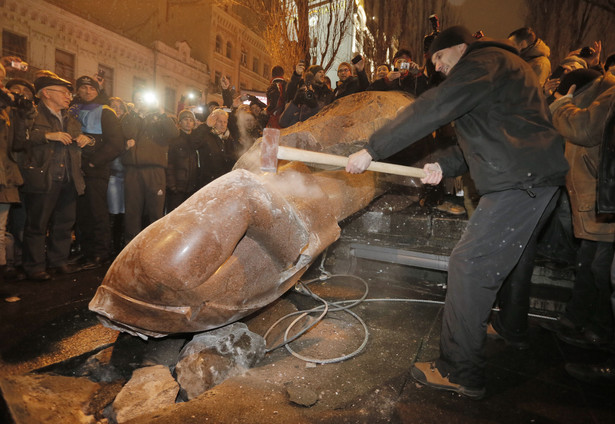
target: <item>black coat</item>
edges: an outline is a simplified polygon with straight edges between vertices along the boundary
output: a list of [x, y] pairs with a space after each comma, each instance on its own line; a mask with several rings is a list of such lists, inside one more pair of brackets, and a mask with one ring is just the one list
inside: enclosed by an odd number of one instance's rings
[[511, 189], [521, 189], [528, 190], [536, 186], [563, 186], [568, 166], [564, 157], [563, 139], [554, 129], [549, 118], [549, 112], [535, 74], [526, 62], [521, 59], [514, 48], [504, 44], [488, 41], [477, 41], [468, 46], [467, 50], [440, 85], [424, 92], [389, 124], [372, 134], [366, 148], [375, 160], [387, 157], [419, 140], [445, 124], [454, 121], [459, 147], [448, 156], [438, 160], [445, 176], [458, 176], [469, 170], [480, 194]]
[[197, 151], [193, 146], [190, 134], [180, 130], [179, 136], [170, 141], [169, 145], [168, 160], [168, 165], [166, 169], [166, 181], [169, 191], [190, 194], [194, 193], [198, 188], [198, 167], [199, 163]]
[[231, 171], [237, 159], [238, 142], [229, 135], [227, 138], [222, 138], [204, 123], [192, 131], [190, 138], [193, 146], [197, 149], [200, 163], [198, 182], [199, 188], [204, 186], [221, 176]]
[[339, 81], [334, 91], [334, 100], [351, 94], [364, 91], [369, 87], [369, 81], [365, 71], [359, 71], [356, 76], [350, 76], [344, 82]]
[[601, 147], [601, 156], [598, 174], [597, 195], [597, 213], [615, 213], [615, 96], [612, 97], [604, 128]]

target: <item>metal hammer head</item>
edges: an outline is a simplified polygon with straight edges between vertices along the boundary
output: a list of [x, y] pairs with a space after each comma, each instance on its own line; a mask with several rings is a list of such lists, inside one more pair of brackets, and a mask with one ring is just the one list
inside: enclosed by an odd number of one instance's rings
[[275, 128], [264, 128], [263, 132], [263, 136], [261, 140], [261, 172], [277, 172], [278, 151], [280, 136], [280, 130]]

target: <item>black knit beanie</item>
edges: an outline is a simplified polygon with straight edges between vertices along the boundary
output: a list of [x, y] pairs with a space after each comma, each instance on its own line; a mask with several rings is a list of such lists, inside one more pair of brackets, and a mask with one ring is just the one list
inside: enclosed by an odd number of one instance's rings
[[557, 89], [557, 92], [565, 96], [572, 85], [576, 85], [575, 93], [585, 86], [589, 84], [597, 78], [603, 74], [595, 70], [591, 69], [578, 69], [568, 73], [562, 77], [561, 81]]
[[462, 26], [454, 26], [446, 29], [439, 34], [433, 41], [429, 49], [429, 55], [431, 56], [438, 51], [444, 49], [460, 44], [473, 44], [476, 40], [469, 31], [468, 29]]

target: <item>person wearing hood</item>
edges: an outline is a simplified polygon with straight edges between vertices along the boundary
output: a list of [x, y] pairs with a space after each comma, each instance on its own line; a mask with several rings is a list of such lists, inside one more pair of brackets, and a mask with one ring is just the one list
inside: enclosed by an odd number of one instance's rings
[[443, 31], [434, 39], [429, 51], [436, 70], [447, 77], [437, 86], [427, 90], [390, 122], [372, 134], [365, 148], [350, 156], [345, 170], [352, 173], [364, 172], [372, 161], [388, 157], [419, 140], [445, 124], [454, 121], [458, 145], [435, 163], [427, 163], [423, 168], [426, 174], [421, 180], [424, 184], [438, 184], [444, 176], [458, 176], [469, 170], [481, 197], [477, 208], [470, 218], [465, 231], [449, 258], [447, 291], [440, 337], [440, 355], [435, 361], [414, 363], [410, 374], [416, 381], [431, 388], [455, 392], [474, 399], [484, 398], [486, 360], [484, 350], [488, 322], [498, 291], [508, 277], [523, 282], [528, 269], [531, 275], [533, 255], [538, 232], [555, 205], [557, 191], [564, 183], [568, 167], [563, 152], [563, 139], [551, 125], [548, 108], [537, 79], [529, 65], [520, 58], [516, 49], [504, 42], [476, 40], [465, 27], [453, 26]]
[[519, 51], [520, 57], [530, 65], [538, 77], [540, 85], [544, 85], [551, 73], [551, 63], [549, 59], [550, 53], [550, 49], [535, 33], [532, 28], [524, 27], [514, 31], [509, 34], [508, 38]]
[[91, 138], [91, 142], [82, 149], [82, 159], [81, 166], [86, 184], [84, 195], [78, 198], [77, 207], [77, 240], [80, 244], [82, 251], [84, 268], [95, 268], [101, 266], [111, 258], [111, 229], [108, 211], [107, 195], [111, 162], [124, 151], [124, 139], [119, 119], [113, 109], [104, 104], [100, 96], [100, 87], [97, 80], [89, 76], [81, 76], [76, 81], [76, 96], [69, 111], [79, 120], [83, 134]]
[[319, 112], [325, 106], [332, 102], [333, 98], [333, 93], [324, 82], [325, 72], [321, 65], [312, 65], [306, 71], [304, 62], [299, 61], [288, 85], [286, 94], [287, 102], [286, 108], [280, 117], [279, 124], [281, 128], [285, 128], [297, 123], [305, 120]]

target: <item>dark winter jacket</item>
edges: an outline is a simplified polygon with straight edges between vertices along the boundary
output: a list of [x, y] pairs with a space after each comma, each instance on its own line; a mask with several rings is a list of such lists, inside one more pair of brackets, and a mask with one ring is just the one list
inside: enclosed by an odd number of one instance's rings
[[66, 132], [74, 139], [81, 134], [79, 121], [69, 114], [67, 110], [61, 110], [62, 122], [47, 108], [44, 103], [40, 101], [30, 134], [29, 141], [26, 146], [21, 165], [21, 171], [24, 178], [24, 184], [23, 191], [33, 193], [45, 193], [51, 190], [51, 181], [62, 181], [68, 177], [75, 187], [78, 194], [84, 194], [85, 184], [81, 167], [81, 149], [75, 141], [69, 145], [65, 145], [58, 141], [48, 141], [44, 135], [51, 132]]
[[168, 147], [170, 140], [178, 136], [179, 131], [175, 123], [171, 117], [164, 114], [150, 113], [142, 117], [132, 110], [124, 116], [121, 121], [123, 133], [126, 139], [135, 139], [135, 146], [127, 150], [122, 157], [122, 163], [126, 166], [151, 166], [166, 167], [168, 163]]
[[166, 170], [166, 180], [169, 191], [190, 194], [195, 192], [198, 188], [198, 166], [199, 164], [197, 152], [192, 143], [190, 134], [180, 130], [180, 134], [170, 142], [168, 156], [168, 166]]
[[198, 150], [200, 166], [198, 182], [199, 188], [204, 186], [221, 176], [231, 171], [237, 159], [237, 153], [238, 143], [230, 134], [228, 130], [222, 135], [216, 134], [213, 129], [204, 123], [191, 132], [191, 141], [193, 146]]
[[[23, 179], [18, 166], [12, 146], [20, 144], [25, 145], [26, 139], [26, 129], [25, 120], [21, 117], [19, 112], [9, 107], [0, 100], [0, 203], [20, 203], [18, 188], [23, 184]], [[17, 140], [14, 144], [15, 138]]]
[[527, 63], [522, 60], [513, 47], [493, 41], [478, 41], [469, 45], [466, 51], [441, 84], [424, 92], [389, 124], [374, 133], [370, 138], [367, 149], [374, 160], [385, 158], [417, 141], [442, 126], [453, 120], [460, 149], [454, 149], [449, 156], [438, 160], [445, 176], [458, 176], [469, 170], [480, 194], [510, 189], [529, 189], [539, 186], [559, 186], [564, 184], [568, 166], [563, 155], [563, 139], [554, 129], [550, 121], [548, 109], [535, 75]]
[[107, 106], [93, 102], [77, 103], [70, 108], [70, 112], [80, 121], [82, 125], [81, 129], [83, 133], [94, 139], [94, 145], [85, 145], [82, 151], [82, 168], [86, 177], [102, 178], [108, 179], [110, 175], [110, 163], [118, 156], [124, 152], [125, 143], [120, 122], [114, 110]]
[[305, 120], [316, 114], [325, 106], [331, 103], [333, 99], [333, 93], [326, 85], [314, 83], [311, 87], [314, 94], [314, 99], [310, 102], [298, 102], [299, 97], [305, 98], [300, 93], [305, 90], [305, 81], [300, 78], [295, 72], [288, 86], [287, 95], [293, 94], [284, 111], [280, 117], [279, 122], [280, 127], [285, 128], [297, 123]]
[[599, 167], [599, 174], [597, 190], [597, 211], [600, 213], [606, 213], [615, 214], [615, 95], [611, 97], [601, 140], [601, 159]]
[[339, 81], [333, 93], [334, 99], [336, 99], [352, 94], [363, 91], [367, 89], [369, 85], [369, 81], [365, 70], [357, 72], [357, 76], [350, 76], [344, 82]]

